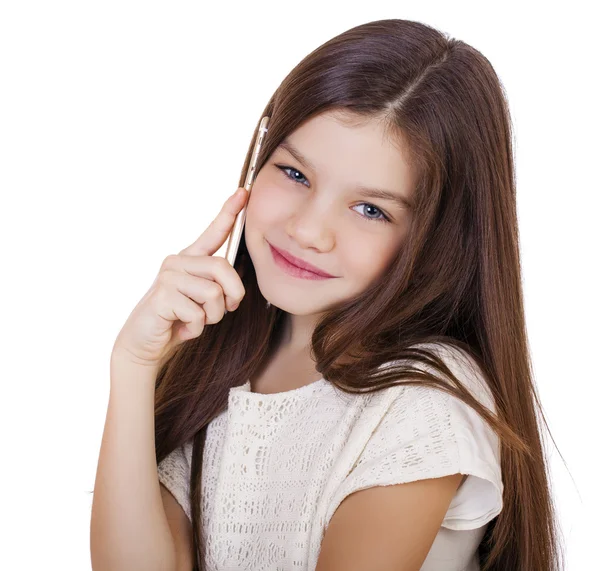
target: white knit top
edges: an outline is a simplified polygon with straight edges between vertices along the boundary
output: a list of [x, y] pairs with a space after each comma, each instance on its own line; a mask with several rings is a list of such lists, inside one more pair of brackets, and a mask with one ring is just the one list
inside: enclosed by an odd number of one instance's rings
[[[498, 437], [476, 412], [458, 399], [437, 389], [420, 386], [394, 386], [375, 393], [351, 395], [341, 392], [323, 378], [298, 389], [272, 394], [250, 393], [250, 381], [229, 390], [228, 407], [208, 425], [203, 460], [202, 489], [202, 523], [207, 539], [206, 562], [210, 571], [230, 571], [248, 569], [256, 571], [315, 570], [323, 535], [337, 507], [347, 495], [362, 489], [460, 473], [469, 475], [453, 498], [421, 571], [479, 571], [476, 553], [487, 523], [501, 512], [503, 488]], [[169, 454], [158, 466], [158, 476], [191, 519], [190, 494], [191, 440]], [[496, 410], [489, 388], [484, 384], [474, 361], [464, 353], [448, 346], [430, 345], [482, 404], [492, 411]]]

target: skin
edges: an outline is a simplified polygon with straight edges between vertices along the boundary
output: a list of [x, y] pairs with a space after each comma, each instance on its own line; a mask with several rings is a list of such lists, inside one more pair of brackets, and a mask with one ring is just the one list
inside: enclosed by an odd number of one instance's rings
[[[245, 228], [245, 240], [255, 268], [260, 291], [270, 303], [287, 313], [280, 348], [290, 355], [308, 354], [313, 328], [323, 312], [360, 293], [385, 273], [406, 236], [412, 220], [412, 209], [387, 200], [360, 195], [355, 186], [361, 185], [386, 189], [411, 201], [413, 196], [415, 180], [400, 138], [390, 139], [379, 120], [365, 120], [347, 112], [329, 111], [305, 121], [287, 139], [315, 166], [314, 170], [296, 160], [285, 148], [278, 147], [258, 173], [248, 200]], [[315, 281], [292, 277], [281, 270], [274, 262], [268, 242], [336, 276], [332, 279]], [[283, 172], [277, 165], [291, 167]], [[389, 222], [383, 221], [383, 214], [389, 218]]]

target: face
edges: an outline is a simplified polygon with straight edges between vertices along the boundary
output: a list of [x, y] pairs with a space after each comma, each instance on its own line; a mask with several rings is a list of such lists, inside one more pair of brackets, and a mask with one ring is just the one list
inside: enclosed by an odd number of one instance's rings
[[[389, 140], [380, 123], [375, 120], [359, 122], [353, 115], [327, 112], [305, 122], [286, 138], [287, 143], [279, 146], [258, 173], [248, 200], [245, 225], [245, 241], [256, 272], [258, 284], [262, 294], [271, 304], [293, 315], [316, 315], [358, 295], [384, 274], [395, 257], [410, 227], [412, 210], [400, 200], [412, 201], [415, 181], [398, 141]], [[271, 245], [333, 276], [325, 279], [310, 279], [315, 274], [303, 274], [286, 265], [272, 250]], [[392, 198], [374, 196], [361, 190], [360, 186], [385, 190], [392, 194]]]

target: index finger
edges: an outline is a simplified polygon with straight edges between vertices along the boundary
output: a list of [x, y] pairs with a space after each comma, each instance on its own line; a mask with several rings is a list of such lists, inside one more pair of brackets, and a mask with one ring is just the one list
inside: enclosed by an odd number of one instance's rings
[[243, 187], [239, 187], [234, 194], [229, 197], [218, 214], [195, 242], [180, 252], [180, 254], [191, 255], [213, 255], [226, 241], [233, 227], [237, 215], [242, 208], [249, 193]]

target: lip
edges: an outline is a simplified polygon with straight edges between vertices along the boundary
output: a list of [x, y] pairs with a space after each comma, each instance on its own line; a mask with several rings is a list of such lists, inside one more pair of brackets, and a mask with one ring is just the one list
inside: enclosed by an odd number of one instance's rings
[[[298, 258], [292, 255], [288, 252], [275, 247], [271, 243], [267, 242], [272, 250], [280, 256], [292, 266], [299, 269], [314, 275], [315, 277], [326, 278], [332, 278], [336, 277]], [[311, 277], [309, 276], [298, 276], [301, 277]]]

